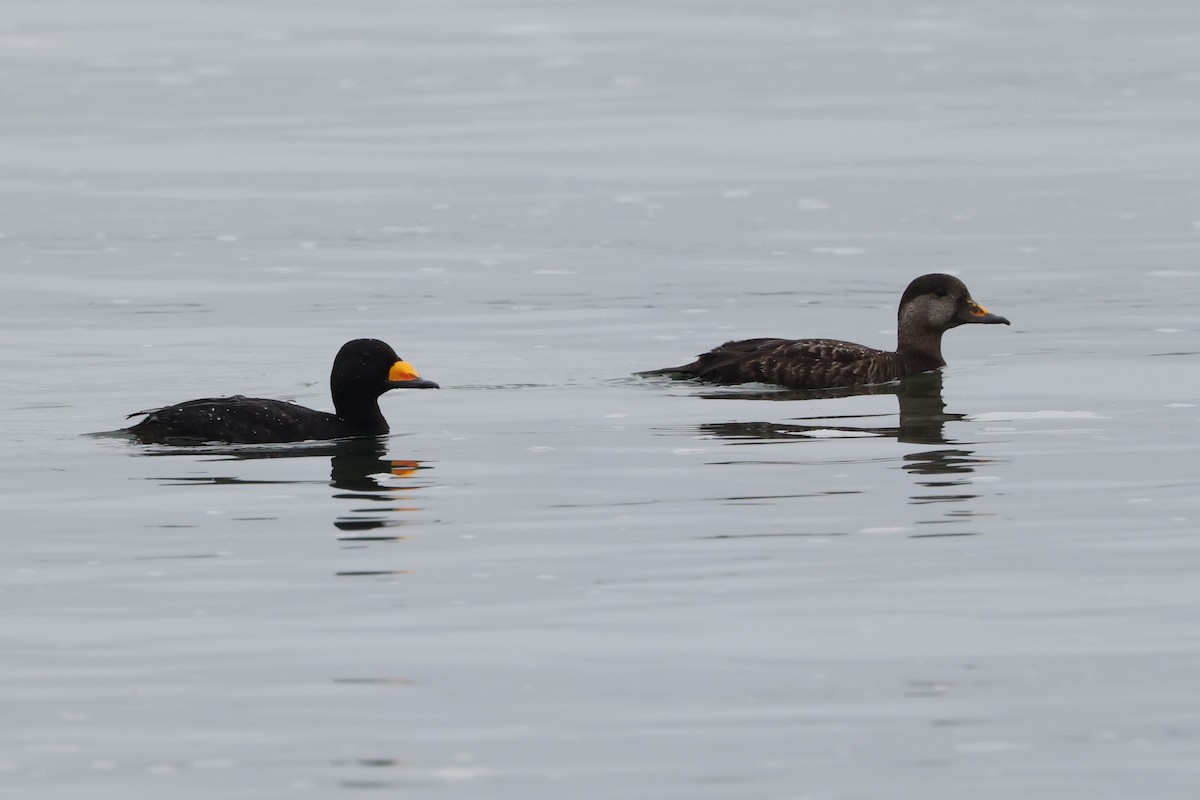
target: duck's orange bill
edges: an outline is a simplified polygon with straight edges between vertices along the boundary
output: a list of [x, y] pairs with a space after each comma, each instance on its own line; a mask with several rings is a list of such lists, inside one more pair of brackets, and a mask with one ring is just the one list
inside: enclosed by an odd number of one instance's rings
[[972, 314], [976, 316], [984, 316], [992, 314], [988, 309], [972, 300], [968, 300], [968, 305]]
[[419, 379], [420, 375], [416, 369], [411, 363], [402, 360], [394, 363], [389, 370], [388, 381], [397, 382]]

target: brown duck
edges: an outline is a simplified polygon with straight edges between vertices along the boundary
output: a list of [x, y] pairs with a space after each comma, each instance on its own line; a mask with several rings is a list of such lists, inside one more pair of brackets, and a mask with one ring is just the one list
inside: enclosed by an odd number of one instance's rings
[[826, 389], [881, 383], [938, 368], [946, 364], [941, 351], [942, 335], [949, 329], [967, 323], [1010, 324], [1008, 319], [992, 313], [972, 299], [966, 286], [958, 278], [945, 274], [929, 274], [913, 279], [902, 295], [898, 311], [898, 343], [896, 351], [884, 351], [840, 340], [761, 338], [727, 342], [684, 365], [640, 373], [644, 375], [667, 375], [729, 385], [756, 382], [775, 384], [798, 390]]

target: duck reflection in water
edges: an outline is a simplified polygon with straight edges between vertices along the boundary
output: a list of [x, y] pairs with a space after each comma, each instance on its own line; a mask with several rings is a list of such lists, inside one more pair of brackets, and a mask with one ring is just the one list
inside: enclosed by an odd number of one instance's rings
[[429, 485], [419, 479], [423, 470], [430, 469], [419, 461], [385, 458], [385, 440], [375, 438], [345, 440], [331, 458], [331, 486], [344, 491], [334, 494], [335, 498], [359, 502], [377, 503], [379, 506], [354, 509], [351, 516], [341, 516], [333, 523], [337, 529], [348, 533], [338, 537], [342, 541], [374, 541], [399, 540], [403, 536], [379, 533], [383, 529], [406, 525], [409, 521], [397, 515], [422, 511], [420, 507], [407, 504], [396, 505], [406, 494]]
[[[787, 401], [837, 398], [864, 395], [896, 395], [899, 406], [898, 425], [861, 425], [839, 424], [838, 420], [860, 420], [871, 417], [886, 417], [891, 415], [857, 415], [796, 418], [800, 422], [812, 420], [811, 424], [764, 422], [728, 422], [704, 424], [698, 428], [701, 432], [725, 439], [742, 440], [746, 443], [828, 437], [831, 432], [849, 437], [865, 435], [894, 438], [900, 443], [950, 445], [944, 430], [946, 423], [964, 419], [965, 415], [946, 412], [942, 391], [944, 377], [939, 369], [905, 378], [892, 383], [816, 391], [769, 391], [751, 392], [727, 390], [699, 395], [708, 399], [746, 399]], [[978, 460], [970, 449], [946, 448], [904, 455], [905, 469], [914, 474], [970, 473]]]
[[[376, 541], [401, 539], [398, 535], [366, 534], [362, 532], [405, 525], [409, 521], [397, 516], [423, 510], [407, 503], [399, 504], [400, 499], [413, 490], [426, 487], [428, 483], [418, 480], [421, 473], [429, 467], [416, 460], [391, 459], [386, 456], [388, 439], [381, 437], [356, 437], [339, 440], [265, 445], [203, 445], [146, 449], [140, 455], [157, 457], [200, 456], [207, 462], [241, 462], [268, 459], [329, 457], [330, 461], [329, 485], [335, 490], [333, 498], [360, 503], [375, 503], [375, 506], [355, 509], [348, 515], [339, 515], [334, 521], [335, 528], [355, 535], [339, 536], [340, 541]], [[264, 480], [234, 476], [207, 475], [169, 478], [155, 477], [177, 485], [272, 484], [310, 483], [306, 481]]]

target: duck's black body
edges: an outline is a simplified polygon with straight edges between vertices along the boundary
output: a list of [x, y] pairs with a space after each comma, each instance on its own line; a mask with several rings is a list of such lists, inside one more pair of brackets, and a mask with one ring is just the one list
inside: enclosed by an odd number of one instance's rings
[[699, 378], [710, 382], [729, 385], [753, 382], [769, 383], [802, 390], [826, 389], [881, 383], [945, 366], [941, 351], [941, 339], [946, 330], [967, 323], [1010, 324], [1006, 318], [991, 313], [973, 300], [964, 284], [952, 275], [931, 274], [917, 278], [909, 284], [901, 299], [898, 312], [898, 345], [896, 351], [884, 351], [849, 342], [827, 339], [798, 339], [761, 338], [728, 342], [700, 356], [689, 364], [652, 371], [641, 374]]
[[292, 402], [236, 395], [228, 397], [190, 400], [164, 408], [129, 415], [147, 414], [144, 419], [127, 430], [144, 442], [175, 443], [210, 441], [232, 443], [273, 443], [309, 440], [321, 440], [368, 435], [381, 435], [389, 432], [389, 427], [381, 414], [377, 420], [354, 423], [337, 415], [308, 408]]
[[389, 432], [389, 427], [378, 406], [378, 397], [392, 388], [438, 388], [436, 383], [422, 379], [411, 364], [400, 359], [389, 345], [379, 340], [359, 339], [345, 344], [335, 358], [330, 381], [335, 413], [331, 414], [284, 401], [240, 396], [191, 400], [164, 408], [134, 413], [128, 416], [146, 415], [144, 419], [126, 430], [145, 443], [190, 443], [210, 441], [232, 443], [271, 443], [381, 435]]

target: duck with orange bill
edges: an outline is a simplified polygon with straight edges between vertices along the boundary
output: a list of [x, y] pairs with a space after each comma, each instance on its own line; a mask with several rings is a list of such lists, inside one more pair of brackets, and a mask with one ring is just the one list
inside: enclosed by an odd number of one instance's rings
[[897, 350], [885, 351], [841, 340], [761, 338], [729, 341], [683, 365], [638, 373], [644, 376], [664, 375], [676, 378], [695, 378], [712, 383], [729, 385], [758, 382], [800, 390], [820, 390], [882, 383], [946, 366], [941, 347], [943, 333], [964, 324], [1010, 324], [1007, 318], [994, 314], [974, 300], [962, 280], [947, 274], [927, 274], [912, 280], [902, 295], [898, 309]]
[[144, 419], [124, 431], [147, 443], [190, 444], [201, 442], [246, 443], [273, 443], [383, 435], [391, 430], [378, 405], [379, 397], [394, 388], [439, 388], [437, 383], [422, 378], [412, 364], [400, 358], [388, 344], [375, 339], [356, 339], [345, 344], [334, 359], [330, 380], [334, 413], [323, 412], [282, 400], [235, 396], [192, 400], [161, 408], [132, 413], [130, 417], [145, 415]]

